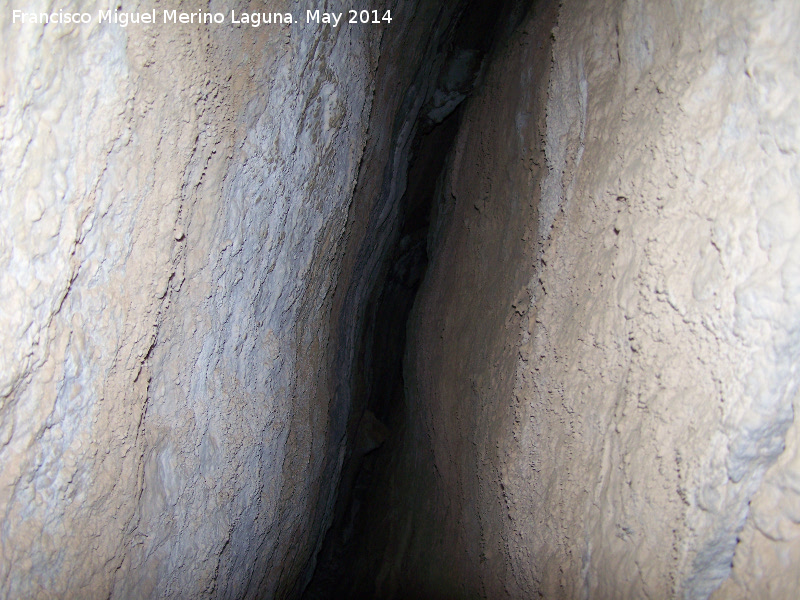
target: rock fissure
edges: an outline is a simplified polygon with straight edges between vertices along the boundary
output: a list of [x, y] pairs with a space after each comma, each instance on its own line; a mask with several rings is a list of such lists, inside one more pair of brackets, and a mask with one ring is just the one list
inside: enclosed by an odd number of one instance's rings
[[[134, 16], [155, 11], [164, 2], [79, 0], [74, 9], [90, 16], [113, 9], [127, 18], [66, 22], [13, 18], [20, 2], [9, 0], [0, 21], [0, 598], [690, 598], [794, 598], [800, 582], [800, 428], [794, 418], [800, 397], [800, 65], [800, 5], [792, 0], [626, 0], [388, 1], [391, 21], [349, 24], [350, 1], [331, 0], [318, 9], [344, 18], [303, 22], [299, 3], [277, 0], [268, 7], [294, 23], [152, 23]], [[247, 15], [252, 2], [211, 0], [208, 14]]]

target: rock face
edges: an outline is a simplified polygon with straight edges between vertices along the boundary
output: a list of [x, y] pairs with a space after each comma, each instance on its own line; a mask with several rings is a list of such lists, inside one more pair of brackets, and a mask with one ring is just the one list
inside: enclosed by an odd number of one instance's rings
[[[11, 0], [0, 13], [0, 440], [0, 596], [10, 598], [282, 598], [337, 593], [341, 597], [498, 598], [795, 597], [800, 559], [800, 429], [794, 421], [800, 359], [800, 7], [793, 0], [509, 2], [492, 15], [476, 13], [481, 2], [441, 3], [421, 1], [397, 4], [390, 26], [194, 26], [12, 23], [12, 9], [40, 10]], [[147, 12], [163, 3], [86, 2], [78, 10]], [[301, 17], [307, 7], [277, 0], [267, 10]], [[252, 10], [252, 3], [210, 1], [209, 11]], [[326, 10], [347, 11], [350, 3], [331, 1]]]
[[[337, 477], [322, 480], [328, 441], [327, 307], [337, 280], [345, 226], [366, 138], [382, 27], [260, 27], [97, 24], [45, 25], [11, 23], [12, 9], [32, 9], [14, 2], [0, 11], [3, 42], [0, 75], [0, 204], [0, 399], [1, 596], [8, 598], [238, 597], [288, 595], [318, 541], [325, 515], [317, 500], [330, 494]], [[210, 10], [243, 12], [249, 3], [211, 3]], [[89, 13], [116, 8], [106, 2], [83, 2], [80, 9]], [[145, 12], [162, 5], [125, 3], [125, 12]], [[271, 3], [270, 10], [300, 12], [297, 6]]]
[[797, 151], [800, 142], [797, 26], [800, 9], [792, 2], [659, 3], [599, 1], [562, 3], [558, 11], [540, 2], [517, 32], [496, 49], [486, 80], [466, 107], [439, 192], [428, 244], [429, 266], [407, 328], [404, 419], [375, 495], [377, 505], [364, 529], [366, 588], [377, 597], [598, 598], [681, 597], [793, 597], [797, 587], [797, 436], [792, 414], [798, 400], [800, 241]]

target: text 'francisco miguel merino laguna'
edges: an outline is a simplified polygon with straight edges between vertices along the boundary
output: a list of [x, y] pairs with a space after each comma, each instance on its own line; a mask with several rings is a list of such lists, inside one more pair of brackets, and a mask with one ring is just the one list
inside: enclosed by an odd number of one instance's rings
[[[165, 24], [221, 24], [226, 22], [237, 25], [244, 24], [254, 27], [271, 24], [293, 24], [302, 22], [290, 13], [237, 12], [232, 9], [229, 14], [220, 12], [213, 13], [200, 11], [190, 12], [179, 12], [175, 10], [163, 10], [159, 21], [157, 11], [153, 9], [147, 12], [98, 11], [96, 23], [113, 23], [125, 28], [128, 24], [153, 24], [159, 22]], [[25, 12], [21, 10], [12, 10], [12, 23], [56, 24], [93, 23], [93, 13], [60, 11], [54, 12]], [[377, 24], [392, 23], [391, 11], [365, 10], [349, 10], [346, 22], [350, 24]], [[342, 21], [344, 13], [323, 12], [319, 10], [306, 10], [305, 24], [328, 24], [336, 28]]]

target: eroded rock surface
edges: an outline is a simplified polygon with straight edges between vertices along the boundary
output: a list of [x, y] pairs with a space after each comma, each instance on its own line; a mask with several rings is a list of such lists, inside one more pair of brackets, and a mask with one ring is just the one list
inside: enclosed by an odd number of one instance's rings
[[[794, 420], [800, 359], [800, 37], [800, 7], [792, 0], [625, 0], [510, 1], [494, 14], [473, 13], [480, 2], [420, 2], [396, 4], [391, 27], [64, 25], [11, 24], [12, 2], [0, 12], [0, 591], [7, 598], [199, 598], [306, 597], [451, 598], [793, 598], [800, 582], [800, 430]], [[79, 10], [147, 11], [163, 3], [110, 4], [85, 0]], [[211, 1], [208, 10], [251, 10], [253, 3]], [[278, 0], [268, 10], [300, 14], [307, 7]], [[347, 10], [346, 2], [327, 2], [327, 11]]]
[[444, 180], [429, 241], [430, 264], [410, 320], [405, 369], [406, 389], [405, 428], [377, 495], [385, 510], [375, 512], [370, 552], [380, 597], [595, 598], [688, 597], [792, 597], [796, 592], [797, 537], [795, 405], [797, 401], [799, 236], [797, 144], [798, 72], [795, 28], [800, 11], [793, 2], [596, 2], [563, 2], [557, 11], [542, 3], [493, 59], [488, 77], [465, 111]]
[[[318, 359], [329, 341], [326, 302], [337, 282], [341, 242], [366, 139], [382, 27], [263, 27], [85, 24], [80, 26], [11, 24], [12, 9], [31, 8], [15, 1], [0, 11], [3, 44], [0, 71], [0, 205], [0, 439], [0, 505], [2, 509], [1, 596], [9, 598], [240, 597], [286, 595], [317, 544], [325, 515], [316, 502], [336, 481], [320, 478], [328, 451], [328, 390], [314, 378], [329, 365]], [[243, 11], [249, 3], [211, 3], [210, 10]], [[162, 4], [125, 3], [126, 12], [145, 12]], [[80, 11], [116, 8], [104, 2], [81, 2]], [[299, 12], [295, 3], [274, 2], [269, 9]], [[316, 311], [310, 326], [299, 328], [301, 311]]]

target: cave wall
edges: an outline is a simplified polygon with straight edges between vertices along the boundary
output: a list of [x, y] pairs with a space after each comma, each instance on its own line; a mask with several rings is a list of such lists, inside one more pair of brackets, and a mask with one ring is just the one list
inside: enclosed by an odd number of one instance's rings
[[[506, 25], [528, 10], [516, 31], [502, 31], [482, 70], [478, 87], [460, 110], [455, 144], [439, 180], [427, 247], [429, 265], [407, 327], [404, 409], [386, 442], [387, 458], [360, 528], [367, 532], [361, 557], [349, 565], [361, 588], [381, 597], [792, 597], [798, 586], [800, 499], [799, 429], [794, 422], [800, 342], [799, 9], [792, 0], [544, 1], [515, 3]], [[406, 180], [418, 123], [443, 119], [467, 96], [445, 50], [463, 3], [407, 2], [389, 28], [51, 26], [11, 24], [11, 10], [42, 8], [9, 0], [0, 12], [0, 421], [0, 594], [4, 597], [285, 597], [298, 594], [311, 577], [326, 528], [333, 521], [339, 475], [353, 445], [370, 388], [356, 371], [378, 282], [387, 273], [402, 201]], [[143, 11], [162, 3], [85, 1], [79, 9]], [[210, 1], [209, 10], [252, 9], [251, 3]], [[298, 12], [296, 3], [274, 1], [262, 10]]]
[[[537, 491], [544, 497], [546, 529], [541, 548], [556, 536], [565, 539], [550, 565], [569, 565], [576, 594], [630, 596], [670, 594], [704, 598], [728, 576], [740, 529], [765, 470], [781, 454], [797, 396], [798, 326], [797, 263], [798, 204], [793, 182], [797, 177], [797, 45], [789, 32], [799, 13], [793, 3], [678, 3], [670, 7], [641, 2], [563, 9], [556, 34], [546, 145], [549, 173], [543, 184], [543, 210], [553, 215], [537, 283], [531, 286], [533, 319], [517, 371], [519, 391], [532, 400], [519, 414], [521, 438], [549, 428], [545, 443], [531, 439], [529, 461], [564, 465], [531, 490], [520, 472], [513, 488], [538, 507]], [[558, 108], [558, 96], [571, 98], [567, 118]]]
[[385, 597], [709, 597], [792, 597], [796, 593], [798, 548], [797, 367], [800, 356], [800, 204], [797, 193], [800, 96], [797, 31], [800, 8], [791, 1], [671, 2], [566, 1], [556, 11], [538, 3], [521, 29], [494, 58], [487, 81], [468, 105], [443, 183], [429, 245], [430, 263], [409, 323], [406, 361], [407, 427], [383, 497], [390, 515], [373, 527], [378, 538], [385, 531], [391, 549], [375, 569]]
[[[11, 1], [0, 9], [0, 208], [0, 549], [0, 595], [7, 598], [224, 597], [284, 596], [293, 588], [316, 545], [327, 515], [317, 503], [337, 479], [320, 477], [330, 456], [328, 435], [330, 302], [340, 271], [345, 225], [366, 140], [382, 27], [196, 26], [198, 25], [44, 25], [11, 23], [12, 9], [43, 11], [50, 3]], [[299, 11], [295, 3], [212, 2], [210, 11]], [[74, 4], [80, 11], [163, 9], [164, 3], [87, 1]], [[195, 2], [173, 2], [171, 9], [197, 10]], [[342, 2], [328, 2], [329, 10], [343, 10]]]

